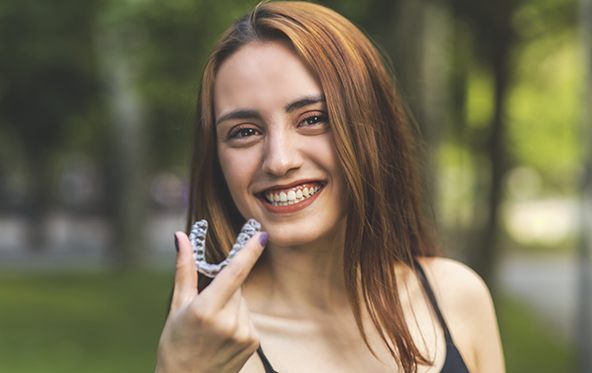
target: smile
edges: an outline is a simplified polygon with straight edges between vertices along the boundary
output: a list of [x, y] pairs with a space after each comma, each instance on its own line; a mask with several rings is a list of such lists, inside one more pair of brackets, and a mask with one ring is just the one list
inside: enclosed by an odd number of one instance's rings
[[312, 185], [308, 184], [304, 184], [291, 188], [282, 190], [278, 190], [265, 192], [264, 196], [268, 202], [275, 206], [286, 206], [294, 204], [310, 198], [315, 194], [321, 189], [321, 185], [319, 184]]
[[260, 193], [261, 198], [265, 203], [266, 206], [277, 212], [287, 210], [286, 207], [291, 211], [306, 207], [315, 200], [319, 193], [323, 190], [324, 184], [320, 182], [307, 182], [304, 183], [285, 188], [271, 189]]

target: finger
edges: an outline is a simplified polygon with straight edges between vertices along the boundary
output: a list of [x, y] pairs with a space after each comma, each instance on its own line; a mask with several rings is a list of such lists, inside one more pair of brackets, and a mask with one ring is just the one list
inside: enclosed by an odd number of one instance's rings
[[249, 240], [244, 247], [236, 255], [231, 261], [229, 265], [222, 270], [210, 284], [202, 291], [201, 296], [209, 304], [216, 309], [222, 308], [229, 300], [236, 291], [240, 288], [261, 254], [267, 242], [267, 232], [260, 232]]
[[191, 244], [186, 234], [179, 231], [174, 235], [176, 241], [177, 253], [176, 264], [175, 281], [172, 302], [172, 309], [177, 309], [197, 295], [197, 283], [198, 279], [195, 262], [193, 258]]

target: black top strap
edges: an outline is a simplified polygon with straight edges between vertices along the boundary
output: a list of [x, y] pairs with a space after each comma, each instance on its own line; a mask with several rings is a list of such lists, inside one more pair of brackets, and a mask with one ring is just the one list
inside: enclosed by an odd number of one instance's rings
[[414, 258], [415, 267], [417, 268], [417, 272], [420, 280], [434, 310], [444, 332], [445, 338], [447, 344], [453, 344], [453, 342], [447, 325], [439, 307], [433, 291], [430, 285], [424, 270], [417, 260], [418, 259]]
[[278, 373], [278, 372], [274, 370], [271, 364], [265, 355], [262, 349], [261, 345], [260, 344], [257, 350], [257, 353], [259, 357], [260, 358], [265, 370], [265, 373]]

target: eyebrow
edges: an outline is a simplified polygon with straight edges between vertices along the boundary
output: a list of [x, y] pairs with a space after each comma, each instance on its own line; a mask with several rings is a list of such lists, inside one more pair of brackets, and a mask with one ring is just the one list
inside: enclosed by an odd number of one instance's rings
[[[224, 121], [232, 119], [250, 119], [254, 118], [261, 119], [260, 114], [256, 110], [246, 109], [239, 109], [223, 115], [216, 120], [216, 125]], [[324, 95], [315, 96], [305, 97], [291, 103], [290, 103], [283, 108], [288, 113], [303, 107], [321, 102], [325, 103], [325, 99]]]
[[285, 106], [285, 111], [289, 113], [295, 110], [309, 105], [314, 104], [321, 102], [325, 103], [325, 97], [322, 95], [318, 95], [320, 96], [315, 96], [305, 97], [289, 104]]
[[254, 110], [239, 109], [228, 113], [223, 115], [216, 120], [216, 125], [224, 121], [232, 119], [247, 119], [256, 118], [260, 119], [260, 116], [258, 112]]

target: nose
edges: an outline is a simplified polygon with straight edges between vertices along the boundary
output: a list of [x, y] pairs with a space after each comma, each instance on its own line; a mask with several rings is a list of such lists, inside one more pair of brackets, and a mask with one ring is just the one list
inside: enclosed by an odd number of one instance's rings
[[267, 135], [265, 140], [264, 149], [262, 169], [268, 174], [275, 176], [283, 176], [302, 166], [302, 156], [297, 143], [290, 135], [289, 131], [283, 129], [275, 131], [270, 131]]

